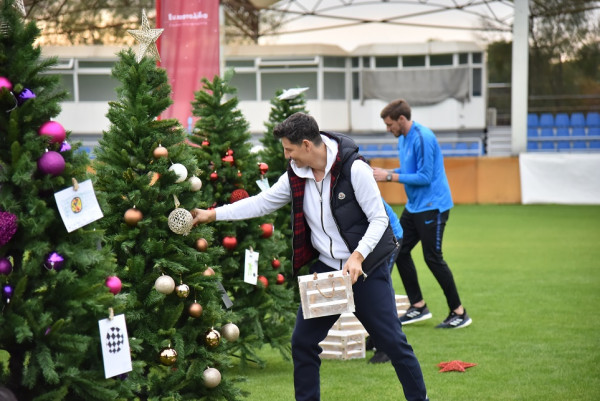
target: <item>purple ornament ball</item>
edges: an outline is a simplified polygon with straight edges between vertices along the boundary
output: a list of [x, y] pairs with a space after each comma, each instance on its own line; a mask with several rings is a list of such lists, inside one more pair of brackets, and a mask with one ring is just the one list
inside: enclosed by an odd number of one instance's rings
[[0, 258], [0, 274], [5, 275], [9, 275], [12, 271], [12, 265], [10, 261], [6, 258]]
[[21, 105], [26, 101], [28, 100], [36, 97], [35, 93], [33, 93], [30, 89], [26, 88], [18, 94], [17, 99], [19, 105]]
[[10, 240], [16, 232], [18, 227], [17, 224], [17, 216], [9, 212], [0, 211], [0, 246], [2, 246], [9, 242]]
[[42, 173], [56, 176], [61, 174], [64, 170], [65, 166], [65, 160], [60, 153], [53, 151], [46, 151], [38, 161], [38, 168]]
[[65, 261], [64, 257], [56, 252], [52, 252], [47, 256], [45, 261], [44, 263], [44, 267], [49, 270], [60, 270], [63, 266]]
[[12, 87], [12, 83], [6, 77], [0, 76], [0, 89], [5, 88], [9, 91], [11, 91], [13, 86]]
[[10, 298], [13, 296], [14, 290], [12, 286], [8, 284], [4, 284], [2, 288], [2, 293], [7, 303], [10, 302]]
[[59, 123], [55, 121], [48, 121], [41, 126], [38, 131], [38, 135], [45, 135], [50, 137], [50, 143], [62, 143], [66, 138], [66, 132], [63, 126]]
[[116, 276], [109, 276], [106, 281], [106, 284], [109, 289], [109, 291], [115, 295], [116, 295], [121, 291], [122, 285], [121, 280]]

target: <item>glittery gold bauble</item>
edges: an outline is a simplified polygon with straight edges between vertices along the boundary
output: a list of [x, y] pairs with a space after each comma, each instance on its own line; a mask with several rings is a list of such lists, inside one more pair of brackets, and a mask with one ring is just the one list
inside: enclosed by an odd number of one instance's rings
[[168, 157], [169, 152], [167, 151], [169, 150], [161, 145], [158, 146], [158, 147], [154, 149], [153, 154], [154, 158], [159, 159], [157, 158], [166, 157], [164, 158]]
[[231, 342], [235, 341], [239, 338], [240, 332], [238, 326], [232, 323], [228, 323], [222, 327], [221, 330], [222, 333], [224, 338]]
[[208, 243], [206, 239], [202, 238], [199, 238], [196, 242], [196, 249], [201, 252], [205, 252], [206, 251], [208, 247]]
[[180, 298], [186, 298], [189, 296], [190, 290], [189, 286], [185, 284], [182, 283], [175, 288], [176, 295]]
[[213, 388], [219, 385], [221, 381], [221, 375], [219, 371], [217, 369], [213, 368], [207, 368], [203, 373], [203, 377], [205, 386], [209, 388]]
[[159, 353], [159, 358], [160, 362], [164, 365], [169, 366], [173, 365], [177, 360], [177, 353], [175, 349], [168, 347], [164, 347], [166, 348], [161, 349]]
[[181, 208], [175, 208], [170, 214], [168, 218], [168, 226], [174, 233], [184, 235], [188, 235], [193, 226], [193, 217], [189, 211], [185, 209]]
[[219, 332], [213, 328], [212, 329], [206, 332], [205, 334], [205, 338], [204, 342], [209, 348], [213, 348], [217, 347], [220, 343], [221, 336]]
[[172, 277], [171, 277], [167, 275], [162, 275], [156, 279], [155, 283], [155, 287], [157, 291], [162, 293], [165, 294], [169, 294], [173, 292], [175, 288], [175, 282]]
[[136, 226], [143, 218], [143, 214], [138, 209], [134, 208], [130, 208], [125, 212], [124, 216], [124, 220], [128, 226]]
[[203, 308], [202, 305], [196, 302], [195, 302], [191, 304], [188, 311], [191, 317], [196, 318], [200, 317], [201, 316], [203, 312]]

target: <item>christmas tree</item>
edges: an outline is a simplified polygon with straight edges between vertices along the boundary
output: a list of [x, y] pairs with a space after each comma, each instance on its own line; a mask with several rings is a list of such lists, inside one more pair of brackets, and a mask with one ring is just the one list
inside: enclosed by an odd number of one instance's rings
[[[290, 357], [290, 339], [297, 308], [293, 301], [293, 290], [288, 287], [287, 282], [292, 272], [285, 272], [281, 267], [281, 259], [285, 258], [286, 242], [290, 239], [282, 239], [277, 227], [273, 225], [275, 215], [243, 221], [219, 222], [213, 224], [218, 234], [211, 246], [223, 245], [226, 250], [218, 259], [225, 288], [233, 300], [233, 309], [238, 317], [238, 323], [243, 329], [238, 342], [234, 344], [236, 353], [240, 358], [243, 366], [248, 360], [263, 363], [256, 351], [266, 344], [279, 350], [286, 359]], [[238, 101], [235, 88], [230, 85], [233, 71], [227, 71], [224, 78], [217, 76], [211, 81], [204, 79], [202, 90], [196, 92], [193, 113], [198, 119], [194, 127], [195, 134], [189, 139], [197, 145], [196, 152], [205, 186], [202, 192], [203, 199], [212, 207], [234, 202], [245, 197], [258, 194], [261, 190], [257, 183], [268, 171], [268, 165], [258, 160], [257, 155], [251, 152], [251, 136], [248, 130], [249, 125], [238, 108]], [[253, 271], [248, 264], [258, 254], [257, 271]]]
[[103, 191], [107, 217], [103, 222], [109, 242], [115, 252], [127, 302], [125, 310], [133, 361], [133, 370], [124, 381], [128, 399], [160, 400], [235, 400], [241, 393], [235, 386], [236, 378], [227, 377], [226, 370], [230, 364], [229, 345], [234, 344], [240, 331], [224, 307], [217, 266], [213, 264], [221, 249], [207, 247], [213, 240], [213, 228], [208, 226], [192, 227], [189, 209], [203, 205], [199, 197], [202, 183], [197, 175], [198, 161], [186, 141], [186, 133], [175, 119], [159, 120], [159, 115], [172, 103], [166, 72], [156, 66], [154, 59], [145, 54], [158, 55], [154, 44], [160, 30], [150, 30], [144, 13], [141, 31], [133, 31], [142, 44], [137, 56], [130, 50], [119, 53], [119, 60], [113, 69], [113, 75], [122, 84], [117, 90], [118, 100], [110, 103], [108, 115], [110, 126], [96, 149], [96, 186]]
[[34, 22], [25, 23], [23, 1], [0, 1], [0, 284], [2, 289], [0, 311], [0, 383], [9, 388], [18, 400], [109, 400], [118, 398], [121, 379], [105, 379], [98, 321], [108, 318], [110, 308], [120, 310], [119, 279], [114, 277], [116, 265], [110, 249], [102, 246], [102, 232], [95, 229], [94, 221], [102, 215], [95, 198], [88, 175], [89, 160], [87, 154], [78, 150], [79, 143], [69, 144], [70, 133], [58, 122], [50, 120], [60, 113], [60, 103], [67, 95], [59, 89], [58, 76], [42, 74], [57, 63], [55, 59], [41, 60], [41, 49], [33, 44], [40, 32]]
[[[263, 146], [259, 153], [260, 159], [269, 165], [269, 170], [266, 175], [269, 182], [275, 182], [286, 170], [288, 163], [284, 156], [283, 148], [279, 139], [275, 138], [273, 134], [274, 127], [296, 112], [307, 113], [305, 100], [302, 88], [296, 88], [287, 90], [277, 90], [274, 97], [270, 100], [271, 108], [268, 121], [264, 123], [266, 130], [265, 134], [260, 140]], [[292, 239], [291, 218], [291, 205], [289, 204], [277, 211], [274, 220], [274, 224], [278, 227], [283, 238]], [[285, 255], [292, 255], [291, 241], [287, 241], [288, 248]], [[291, 264], [288, 258], [285, 265], [286, 270], [291, 270]]]

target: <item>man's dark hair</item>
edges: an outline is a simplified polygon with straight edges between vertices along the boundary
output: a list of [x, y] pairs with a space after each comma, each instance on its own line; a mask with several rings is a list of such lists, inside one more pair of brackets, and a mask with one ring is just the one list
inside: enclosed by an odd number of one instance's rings
[[405, 100], [401, 99], [396, 99], [384, 107], [380, 114], [380, 118], [384, 119], [389, 116], [392, 120], [397, 120], [402, 114], [407, 120], [411, 120], [411, 109], [409, 104]]
[[322, 140], [317, 122], [313, 117], [304, 113], [298, 112], [293, 114], [273, 128], [273, 135], [278, 139], [285, 138], [295, 145], [301, 144], [303, 140], [308, 139], [316, 145], [321, 145]]

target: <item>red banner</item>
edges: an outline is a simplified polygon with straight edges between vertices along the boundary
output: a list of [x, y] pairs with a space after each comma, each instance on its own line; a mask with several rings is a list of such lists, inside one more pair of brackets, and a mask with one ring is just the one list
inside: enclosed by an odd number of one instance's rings
[[192, 108], [191, 103], [194, 98], [194, 92], [201, 89], [201, 79], [205, 77], [211, 81], [219, 72], [220, 65], [219, 61], [220, 49], [219, 26], [219, 0], [156, 0], [157, 18], [157, 28], [165, 28], [158, 41], [158, 47], [161, 59], [160, 66], [166, 69], [172, 89], [172, 98], [175, 103], [164, 112], [162, 118], [177, 118], [185, 128], [189, 128], [192, 115]]

